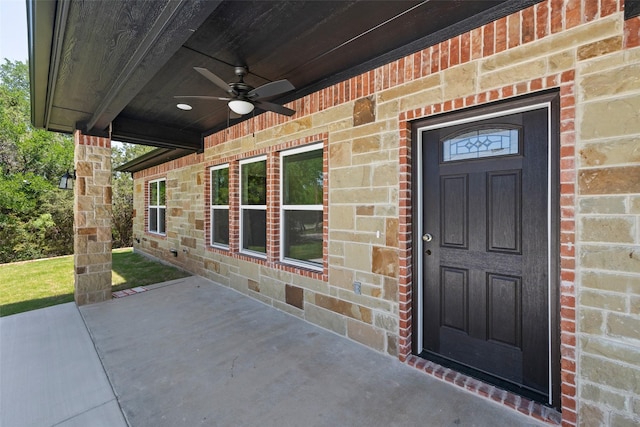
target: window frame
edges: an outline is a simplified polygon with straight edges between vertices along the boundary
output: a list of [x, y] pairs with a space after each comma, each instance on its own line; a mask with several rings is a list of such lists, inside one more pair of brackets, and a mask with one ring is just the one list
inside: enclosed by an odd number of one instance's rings
[[[230, 181], [227, 183], [229, 191], [226, 205], [213, 205], [214, 197], [214, 186], [212, 185], [213, 173], [220, 170], [227, 169], [229, 181], [231, 172], [229, 163], [225, 163], [219, 165], [213, 166], [209, 168], [209, 182], [210, 186], [209, 197], [209, 208], [210, 212], [209, 225], [210, 228], [209, 233], [209, 245], [212, 247], [226, 250], [230, 250], [231, 235], [230, 231], [231, 227], [230, 206], [231, 186]], [[227, 226], [229, 237], [229, 243], [225, 244], [214, 241], [214, 231], [215, 229], [214, 210], [226, 210], [228, 213], [228, 221]]]
[[[238, 220], [239, 224], [239, 241], [238, 243], [239, 253], [266, 259], [267, 257], [269, 246], [267, 229], [269, 221], [267, 213], [267, 206], [269, 202], [267, 194], [268, 194], [268, 184], [269, 164], [268, 157], [266, 154], [259, 156], [243, 159], [238, 162], [239, 166], [238, 201], [238, 210], [239, 216]], [[266, 179], [265, 184], [265, 193], [266, 199], [264, 205], [247, 205], [243, 204], [243, 181], [242, 176], [243, 167], [248, 164], [261, 162], [265, 162]], [[244, 212], [248, 210], [265, 211], [265, 253], [244, 248]]]
[[322, 272], [324, 268], [324, 248], [325, 242], [324, 229], [322, 234], [323, 258], [321, 262], [317, 263], [291, 258], [285, 256], [285, 215], [285, 211], [316, 211], [322, 214], [323, 228], [324, 226], [324, 198], [326, 189], [325, 186], [325, 172], [323, 166], [322, 175], [323, 179], [322, 192], [322, 199], [320, 204], [310, 205], [288, 205], [284, 203], [285, 167], [284, 162], [286, 157], [302, 153], [313, 151], [320, 151], [324, 163], [324, 142], [317, 142], [310, 144], [286, 150], [280, 151], [279, 166], [279, 192], [280, 196], [279, 211], [279, 221], [280, 229], [278, 246], [279, 250], [279, 261], [284, 264], [288, 265], [312, 270]]
[[[166, 236], [167, 223], [166, 218], [167, 197], [166, 190], [167, 190], [166, 177], [164, 178], [160, 178], [148, 181], [148, 188], [147, 209], [148, 217], [147, 232], [155, 235]], [[159, 189], [160, 182], [164, 182], [165, 192], [164, 191], [165, 196], [164, 205], [158, 204], [152, 204], [151, 198], [153, 193], [151, 187], [153, 185], [157, 186], [158, 199], [153, 202], [159, 202], [160, 188]], [[151, 230], [151, 225], [152, 209], [156, 209], [156, 230]], [[163, 226], [164, 232], [160, 232], [158, 225], [161, 223], [160, 218], [160, 212], [164, 211], [164, 222]]]

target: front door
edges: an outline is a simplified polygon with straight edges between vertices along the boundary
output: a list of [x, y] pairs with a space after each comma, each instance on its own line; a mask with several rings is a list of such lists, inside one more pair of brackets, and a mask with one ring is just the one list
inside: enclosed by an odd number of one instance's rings
[[548, 402], [550, 377], [549, 278], [549, 175], [548, 171], [549, 123], [547, 107], [483, 120], [452, 125], [422, 131], [422, 189], [423, 335], [421, 356], [543, 402]]

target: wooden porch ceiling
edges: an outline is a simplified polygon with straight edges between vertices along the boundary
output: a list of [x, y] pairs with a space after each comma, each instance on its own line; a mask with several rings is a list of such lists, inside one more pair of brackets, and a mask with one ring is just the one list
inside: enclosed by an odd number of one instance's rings
[[70, 132], [79, 129], [88, 134], [107, 135], [111, 125], [112, 139], [170, 149], [201, 150], [203, 137], [227, 126], [228, 112], [226, 101], [193, 101], [193, 110], [187, 112], [177, 109], [174, 95], [199, 95], [226, 96], [223, 91], [194, 71], [193, 67], [206, 67], [226, 81], [236, 81], [234, 66], [249, 66], [246, 83], [255, 87], [280, 79], [288, 79], [297, 89], [270, 102], [286, 103], [534, 4], [541, 0], [372, 1], [368, 0], [331, 1], [134, 0], [88, 1], [70, 0], [51, 2], [27, 0], [31, 83], [32, 120], [35, 126], [55, 131]]

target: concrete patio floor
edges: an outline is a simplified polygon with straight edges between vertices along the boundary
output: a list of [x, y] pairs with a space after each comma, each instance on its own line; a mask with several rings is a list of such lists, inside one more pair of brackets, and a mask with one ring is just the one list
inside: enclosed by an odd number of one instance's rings
[[0, 426], [8, 426], [259, 426], [507, 426], [540, 425], [537, 421], [424, 374], [400, 362], [200, 277], [195, 276], [152, 286], [149, 291], [103, 303], [76, 308], [72, 303], [7, 317], [0, 320]]

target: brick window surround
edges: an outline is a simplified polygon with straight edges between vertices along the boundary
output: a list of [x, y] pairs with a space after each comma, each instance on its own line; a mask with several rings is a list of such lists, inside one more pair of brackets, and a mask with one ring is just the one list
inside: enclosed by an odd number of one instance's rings
[[[149, 231], [150, 220], [149, 217], [149, 209], [150, 187], [150, 183], [162, 180], [166, 180], [166, 175], [158, 175], [156, 176], [151, 176], [146, 179], [144, 183], [144, 233], [157, 239], [165, 240], [167, 236], [166, 230], [168, 224], [166, 214], [165, 215], [165, 233], [158, 233]], [[166, 192], [166, 186], [165, 188], [165, 210], [167, 206], [169, 199]]]
[[[246, 260], [273, 268], [324, 281], [328, 281], [328, 133], [323, 133], [295, 140], [289, 141], [266, 148], [247, 152], [237, 155], [217, 159], [205, 164], [205, 177], [212, 167], [223, 164], [229, 164], [229, 249], [212, 246], [208, 241], [206, 247], [207, 251], [239, 259]], [[323, 249], [323, 264], [321, 270], [307, 269], [280, 261], [280, 152], [321, 142], [323, 146]], [[265, 258], [252, 256], [248, 254], [240, 252], [240, 220], [239, 189], [240, 175], [239, 161], [263, 155], [267, 156], [267, 249]], [[205, 228], [205, 236], [209, 236], [211, 231], [210, 198], [210, 180], [204, 180]]]
[[[147, 198], [146, 203], [146, 218], [148, 223], [146, 231], [151, 234], [155, 234], [163, 236], [166, 235], [166, 216], [167, 208], [166, 185], [166, 178], [159, 178], [159, 179], [148, 181], [146, 184], [146, 194]], [[156, 230], [151, 230], [152, 217], [150, 214], [151, 209], [156, 209], [155, 222]], [[164, 183], [164, 204], [159, 204], [160, 198], [160, 185]], [[157, 196], [153, 204], [151, 202], [151, 196], [152, 194], [151, 187], [155, 187], [155, 191]], [[159, 220], [162, 217], [164, 221]], [[164, 215], [160, 214], [164, 211]]]
[[[215, 224], [213, 216], [216, 211], [226, 211], [228, 221], [229, 209], [229, 191], [231, 188], [229, 184], [229, 164], [223, 164], [212, 167], [209, 168], [205, 179], [210, 181], [209, 188], [210, 190], [208, 207], [210, 211], [210, 219]], [[227, 176], [227, 193], [226, 204], [222, 203], [213, 204], [212, 197], [213, 188], [211, 188], [211, 183], [213, 180], [214, 173], [224, 173], [225, 169]], [[212, 227], [209, 223], [209, 233], [205, 237], [205, 245], [208, 245], [228, 249], [228, 242], [226, 243], [220, 241], [220, 236], [217, 236]], [[226, 236], [228, 240], [229, 235], [229, 224], [227, 220], [227, 229]], [[220, 201], [220, 195], [216, 196]]]

